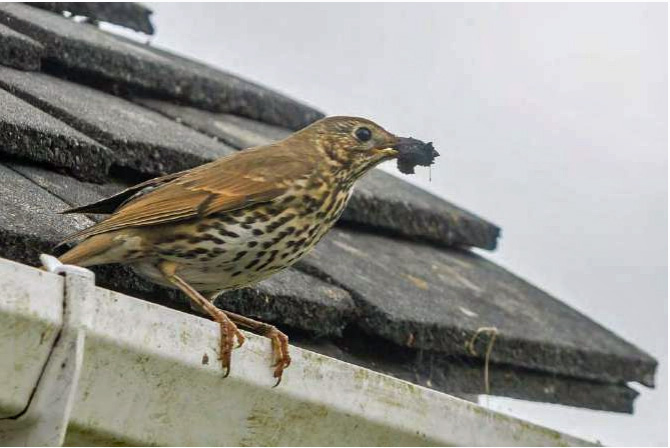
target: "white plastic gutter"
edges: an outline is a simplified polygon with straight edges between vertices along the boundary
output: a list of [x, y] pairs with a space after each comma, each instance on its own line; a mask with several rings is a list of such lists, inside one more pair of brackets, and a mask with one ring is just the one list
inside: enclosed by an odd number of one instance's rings
[[270, 445], [351, 445], [587, 445], [591, 443], [483, 408], [470, 402], [292, 346], [293, 362], [279, 387], [273, 388], [270, 341], [249, 333], [246, 344], [234, 352], [232, 373], [224, 379], [217, 359], [218, 327], [214, 322], [94, 286], [94, 278], [84, 270], [57, 275], [0, 258], [0, 445], [169, 445], [173, 446]]

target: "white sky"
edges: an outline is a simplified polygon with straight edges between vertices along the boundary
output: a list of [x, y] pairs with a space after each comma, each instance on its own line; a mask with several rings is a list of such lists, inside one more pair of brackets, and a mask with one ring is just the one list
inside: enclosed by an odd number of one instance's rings
[[661, 360], [655, 391], [641, 387], [634, 416], [592, 411], [491, 397], [482, 401], [486, 405], [566, 432], [615, 445], [667, 445], [667, 212], [667, 4], [240, 4], [151, 4], [158, 35], [152, 42], [262, 83], [333, 114], [368, 116], [395, 133], [433, 141], [442, 155], [432, 172], [431, 183], [425, 170], [408, 179], [500, 225], [503, 231], [499, 249], [489, 257], [565, 301]]

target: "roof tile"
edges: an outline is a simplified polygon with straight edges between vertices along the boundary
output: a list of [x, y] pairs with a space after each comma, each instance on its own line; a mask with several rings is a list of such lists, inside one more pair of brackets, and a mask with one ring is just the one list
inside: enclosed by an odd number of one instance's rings
[[5, 26], [0, 23], [0, 64], [24, 70], [39, 70], [44, 49], [42, 45], [34, 40]]
[[490, 250], [496, 249], [500, 228], [486, 220], [380, 169], [374, 169], [359, 181], [355, 192], [342, 216], [343, 220], [363, 225], [386, 229], [391, 232], [445, 246], [472, 246]]
[[67, 73], [69, 77], [76, 77], [83, 82], [92, 82], [101, 88], [122, 88], [147, 92], [219, 112], [229, 112], [294, 129], [298, 129], [322, 117], [321, 113], [281, 94], [209, 66], [113, 35], [88, 25], [74, 22], [54, 13], [18, 4], [1, 4], [0, 9], [0, 22], [40, 42], [45, 47], [46, 57], [54, 70]]
[[[454, 356], [448, 356], [440, 352], [404, 348], [360, 332], [348, 330], [343, 338], [330, 339], [292, 338], [296, 345], [345, 361], [456, 396], [486, 394], [485, 367], [483, 361]], [[633, 402], [640, 393], [625, 384], [606, 383], [553, 374], [506, 364], [491, 363], [488, 367], [489, 377], [489, 394], [497, 396], [503, 396], [526, 400], [560, 404], [613, 412], [633, 413]]]
[[[653, 376], [657, 363], [653, 358], [580, 313], [497, 265], [471, 252], [457, 249], [443, 249], [347, 229], [335, 228], [300, 263], [301, 268], [347, 289], [352, 295], [359, 309], [359, 323], [366, 331], [392, 341], [399, 345], [459, 355], [468, 355], [467, 345], [479, 328], [495, 327], [499, 330], [491, 356], [492, 361], [560, 374], [608, 382], [638, 381], [649, 386], [653, 385]], [[475, 341], [477, 356], [482, 357], [491, 334], [483, 333]]]
[[340, 288], [297, 270], [289, 268], [251, 287], [224, 293], [217, 298], [216, 305], [224, 309], [267, 322], [273, 322], [296, 329], [307, 331], [310, 335], [325, 336], [339, 336], [343, 330], [355, 316], [355, 305], [349, 294]]
[[112, 158], [111, 152], [94, 141], [57, 119], [34, 107], [4, 90], [0, 89], [0, 153], [21, 159], [48, 164], [58, 169], [67, 169], [77, 177], [98, 180], [103, 179], [109, 168]]
[[40, 253], [49, 251], [53, 242], [65, 237], [69, 232], [87, 227], [93, 222], [83, 216], [64, 216], [48, 212], [49, 209], [62, 210], [66, 204], [51, 194], [35, 185], [28, 179], [5, 165], [0, 164], [0, 228], [0, 256], [18, 261], [37, 260]]
[[150, 20], [152, 12], [149, 8], [139, 3], [127, 2], [33, 2], [28, 5], [55, 12], [62, 13], [66, 11], [74, 15], [83, 16], [96, 21], [102, 21], [118, 25], [148, 34], [150, 35], [154, 33], [154, 28]]
[[[113, 150], [112, 155], [114, 165], [122, 166], [147, 175], [163, 174], [182, 170], [234, 153], [234, 149], [211, 138], [179, 124], [157, 113], [125, 100], [94, 89], [40, 73], [26, 73], [0, 66], [0, 85], [18, 96], [55, 116]], [[88, 162], [83, 160], [81, 166]]]
[[250, 119], [229, 114], [211, 112], [186, 106], [182, 106], [165, 101], [148, 98], [133, 98], [134, 101], [174, 119], [175, 120], [201, 132], [215, 137], [238, 149], [259, 146], [283, 139], [293, 132], [287, 129]]

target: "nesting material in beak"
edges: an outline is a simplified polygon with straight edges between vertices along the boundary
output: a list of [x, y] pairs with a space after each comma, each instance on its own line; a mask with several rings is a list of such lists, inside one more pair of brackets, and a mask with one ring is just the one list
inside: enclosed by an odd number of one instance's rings
[[414, 170], [415, 166], [429, 166], [433, 164], [435, 158], [440, 155], [433, 147], [432, 142], [425, 143], [417, 139], [411, 138], [404, 138], [400, 137], [397, 144], [393, 147], [398, 151], [397, 160], [397, 164], [399, 171], [405, 174], [414, 174]]

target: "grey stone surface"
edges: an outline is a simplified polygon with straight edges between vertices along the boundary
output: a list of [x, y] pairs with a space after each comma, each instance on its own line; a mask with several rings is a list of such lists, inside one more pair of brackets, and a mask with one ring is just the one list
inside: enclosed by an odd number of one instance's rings
[[[70, 207], [69, 203], [49, 192], [47, 186], [65, 179], [72, 179], [64, 183], [58, 188], [80, 197], [82, 193], [73, 187], [80, 186], [79, 190], [98, 189], [98, 185], [81, 183], [70, 177], [53, 173], [38, 167], [21, 165], [14, 163], [10, 165], [0, 163], [0, 230], [0, 257], [6, 258], [34, 266], [39, 265], [39, 254], [44, 253], [54, 254], [54, 246], [68, 235], [94, 223], [88, 218], [81, 215], [62, 215], [57, 212]], [[94, 268], [98, 285], [151, 300], [164, 305], [183, 310], [188, 308], [184, 301], [174, 291], [161, 288], [144, 281], [127, 268], [118, 266], [105, 266]], [[41, 176], [44, 187], [34, 183], [33, 179]]]
[[[4, 90], [0, 88], [0, 155], [22, 159], [50, 165], [58, 169], [66, 169], [77, 177], [98, 180], [104, 178], [112, 161], [111, 152], [91, 139], [73, 129], [61, 121], [34, 107]], [[0, 70], [12, 70], [1, 67]]]
[[[338, 287], [296, 270], [290, 269], [252, 287], [225, 293], [217, 302], [222, 308], [275, 323], [281, 326], [285, 325], [320, 335], [338, 335], [355, 314], [354, 304], [349, 294]], [[38, 230], [36, 234], [46, 241], [48, 250], [66, 235], [76, 230], [70, 223], [71, 217], [80, 215], [59, 215], [58, 212], [70, 207], [98, 200], [125, 187], [117, 183], [100, 185], [79, 181], [73, 178], [37, 167], [18, 163], [7, 163], [4, 170], [23, 176], [22, 187], [32, 191], [43, 190], [43, 195], [50, 196], [49, 200], [35, 203], [36, 211], [49, 219]], [[183, 309], [183, 302], [179, 303], [175, 292], [149, 284], [133, 274], [129, 269], [118, 266], [95, 267], [99, 285], [171, 306]], [[26, 217], [27, 213], [19, 212], [18, 217], [24, 217], [26, 227], [32, 220], [41, 223], [41, 217]], [[51, 226], [68, 231], [51, 236], [47, 229]], [[34, 252], [30, 258], [21, 258], [16, 261], [36, 263]], [[16, 191], [9, 197], [19, 197], [21, 193]], [[32, 197], [25, 201], [34, 201]], [[5, 186], [10, 190], [10, 183]], [[29, 185], [28, 180], [35, 184]], [[87, 224], [93, 222], [84, 220]]]
[[[491, 355], [491, 361], [557, 374], [612, 383], [636, 381], [652, 387], [657, 363], [653, 358], [573, 309], [497, 265], [471, 252], [454, 249], [443, 249], [347, 229], [336, 228], [332, 230], [300, 264], [300, 268], [345, 288], [352, 294], [359, 311], [358, 325], [366, 331], [403, 346], [461, 356], [468, 355], [467, 345], [478, 329], [484, 327], [495, 327], [499, 330]], [[482, 359], [489, 337], [485, 332], [475, 341], [476, 356]]]
[[217, 138], [236, 148], [240, 149], [263, 145], [286, 138], [293, 131], [235, 115], [211, 112], [186, 106], [182, 106], [165, 101], [147, 98], [133, 98], [134, 101], [185, 124], [194, 129]]
[[14, 162], [6, 161], [4, 165], [19, 173], [61, 200], [66, 205], [64, 209], [57, 209], [51, 210], [54, 214], [69, 208], [74, 204], [85, 204], [97, 201], [102, 197], [110, 196], [126, 188], [126, 185], [119, 182], [112, 181], [104, 184], [100, 184], [81, 181], [69, 176], [35, 166]]
[[232, 153], [234, 149], [209, 137], [177, 123], [157, 113], [125, 100], [88, 87], [76, 84], [41, 73], [26, 73], [0, 66], [0, 85], [23, 99], [55, 116], [113, 150], [112, 155], [114, 164], [147, 175], [155, 175], [178, 171], [198, 165]]
[[378, 169], [374, 169], [360, 180], [356, 190], [343, 214], [341, 219], [362, 225], [378, 227], [414, 238], [445, 246], [471, 246], [492, 250], [496, 248], [500, 230], [497, 226], [475, 215], [399, 178]]
[[[320, 339], [293, 337], [293, 343], [301, 347], [430, 388], [461, 397], [485, 395], [484, 366], [481, 361], [453, 356], [447, 356], [443, 353], [407, 349], [358, 332], [347, 331], [343, 338]], [[549, 375], [545, 372], [531, 370], [509, 365], [491, 363], [489, 367], [489, 394], [497, 396], [503, 396], [526, 400], [559, 404], [612, 412], [632, 413], [634, 401], [639, 393], [625, 384], [603, 383], [559, 375]]]
[[276, 322], [317, 335], [339, 335], [355, 314], [355, 305], [349, 294], [340, 288], [294, 269], [287, 269], [252, 287], [224, 293], [217, 298], [216, 306], [247, 316], [270, 322]]
[[0, 64], [24, 70], [39, 70], [44, 49], [42, 45], [34, 40], [5, 26], [0, 23]]
[[1, 4], [0, 9], [0, 22], [40, 42], [45, 48], [50, 70], [93, 84], [101, 88], [146, 92], [218, 112], [227, 112], [294, 129], [298, 129], [324, 116], [320, 112], [278, 93], [230, 74], [191, 60], [121, 38], [84, 24], [79, 24], [53, 13], [19, 4]]
[[28, 5], [35, 7], [48, 10], [53, 12], [62, 13], [66, 11], [74, 15], [84, 16], [95, 21], [103, 21], [122, 26], [151, 35], [155, 32], [150, 19], [152, 12], [149, 8], [139, 3], [127, 2], [33, 2]]
[[[447, 246], [460, 245], [473, 246], [491, 250], [495, 249], [500, 230], [497, 226], [438, 197], [399, 178], [378, 169], [374, 169], [359, 181], [350, 202], [341, 219], [352, 223], [384, 229], [390, 232]], [[218, 114], [173, 104], [158, 100], [135, 99], [140, 103], [177, 120], [193, 128], [218, 138], [240, 149], [255, 146], [267, 144], [284, 138], [290, 135], [290, 131], [232, 115]]]
[[34, 265], [38, 262], [38, 255], [43, 252], [50, 252], [53, 244], [71, 232], [85, 227], [93, 223], [84, 216], [59, 216], [49, 210], [57, 210], [65, 208], [66, 204], [33, 183], [29, 179], [0, 163], [0, 232], [0, 256]]

